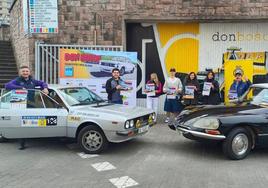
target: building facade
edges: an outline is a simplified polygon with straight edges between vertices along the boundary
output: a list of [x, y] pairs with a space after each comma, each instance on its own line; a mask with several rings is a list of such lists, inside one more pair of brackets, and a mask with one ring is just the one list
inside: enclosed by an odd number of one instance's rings
[[[196, 72], [205, 70], [206, 68], [217, 69], [221, 68], [224, 54], [229, 47], [235, 46], [241, 48], [243, 52], [250, 54], [259, 52], [263, 54], [268, 50], [268, 0], [222, 0], [218, 1], [212, 0], [58, 0], [58, 22], [59, 24], [58, 33], [50, 34], [25, 34], [23, 29], [22, 4], [22, 0], [15, 0], [11, 9], [11, 37], [16, 58], [18, 64], [27, 63], [34, 69], [35, 53], [35, 41], [42, 41], [47, 44], [68, 44], [91, 45], [122, 45], [126, 51], [137, 51], [139, 60], [145, 64], [144, 68], [146, 79], [151, 72], [157, 72], [163, 82], [166, 77], [170, 67], [175, 67], [179, 73], [189, 73], [191, 70]], [[139, 83], [141, 73], [139, 73], [138, 81]], [[267, 61], [265, 57], [260, 61]]]

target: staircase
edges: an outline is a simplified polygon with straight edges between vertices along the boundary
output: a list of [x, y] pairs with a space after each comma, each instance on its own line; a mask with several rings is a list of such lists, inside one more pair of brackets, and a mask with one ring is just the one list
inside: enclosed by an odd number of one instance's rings
[[0, 88], [4, 88], [5, 83], [17, 77], [18, 75], [17, 67], [16, 64], [11, 43], [10, 41], [0, 41]]

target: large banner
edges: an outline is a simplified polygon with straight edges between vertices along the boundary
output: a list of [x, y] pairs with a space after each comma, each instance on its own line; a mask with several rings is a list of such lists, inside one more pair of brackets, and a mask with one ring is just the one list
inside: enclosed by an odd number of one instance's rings
[[136, 106], [136, 100], [137, 68], [137, 52], [127, 52], [105, 51], [78, 50], [70, 49], [60, 49], [60, 84], [67, 85], [85, 86], [102, 97], [103, 99], [107, 99], [107, 94], [105, 88], [106, 81], [112, 76], [112, 69], [117, 68], [120, 70], [121, 79], [123, 79], [125, 85], [129, 90], [125, 91], [120, 92], [123, 96], [123, 102], [125, 105]]

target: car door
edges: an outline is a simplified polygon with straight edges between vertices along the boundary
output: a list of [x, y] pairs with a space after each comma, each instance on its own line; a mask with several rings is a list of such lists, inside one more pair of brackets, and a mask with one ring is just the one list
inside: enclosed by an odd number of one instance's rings
[[[7, 138], [28, 138], [51, 137], [61, 137], [66, 136], [67, 124], [67, 115], [68, 113], [66, 108], [62, 108], [50, 97], [44, 94], [40, 90], [16, 90], [7, 92], [3, 91], [2, 94], [0, 106], [0, 134]], [[26, 91], [26, 100], [20, 100], [23, 99], [22, 95], [25, 95], [24, 91]], [[15, 97], [13, 96], [15, 92]]]

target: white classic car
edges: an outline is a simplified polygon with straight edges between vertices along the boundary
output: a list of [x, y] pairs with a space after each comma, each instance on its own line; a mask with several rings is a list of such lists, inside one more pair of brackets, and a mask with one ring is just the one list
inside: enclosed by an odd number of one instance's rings
[[[122, 142], [143, 134], [148, 132], [149, 127], [156, 123], [156, 117], [154, 111], [140, 107], [132, 107], [116, 104], [108, 103], [85, 87], [64, 86], [50, 85], [48, 96], [39, 90], [23, 90], [9, 91], [1, 90], [0, 106], [0, 136], [2, 140], [6, 139], [29, 138], [54, 137], [62, 137], [75, 138], [83, 151], [91, 154], [100, 153], [107, 147], [109, 142]], [[17, 97], [20, 95], [26, 95], [25, 101], [15, 102], [10, 101], [14, 96]]]
[[120, 75], [122, 76], [126, 73], [133, 73], [135, 69], [135, 65], [132, 63], [131, 62], [125, 63], [119, 61], [109, 60], [100, 60], [99, 64], [100, 66], [100, 71], [105, 72], [111, 73], [112, 71], [112, 69], [117, 68], [120, 70]]

